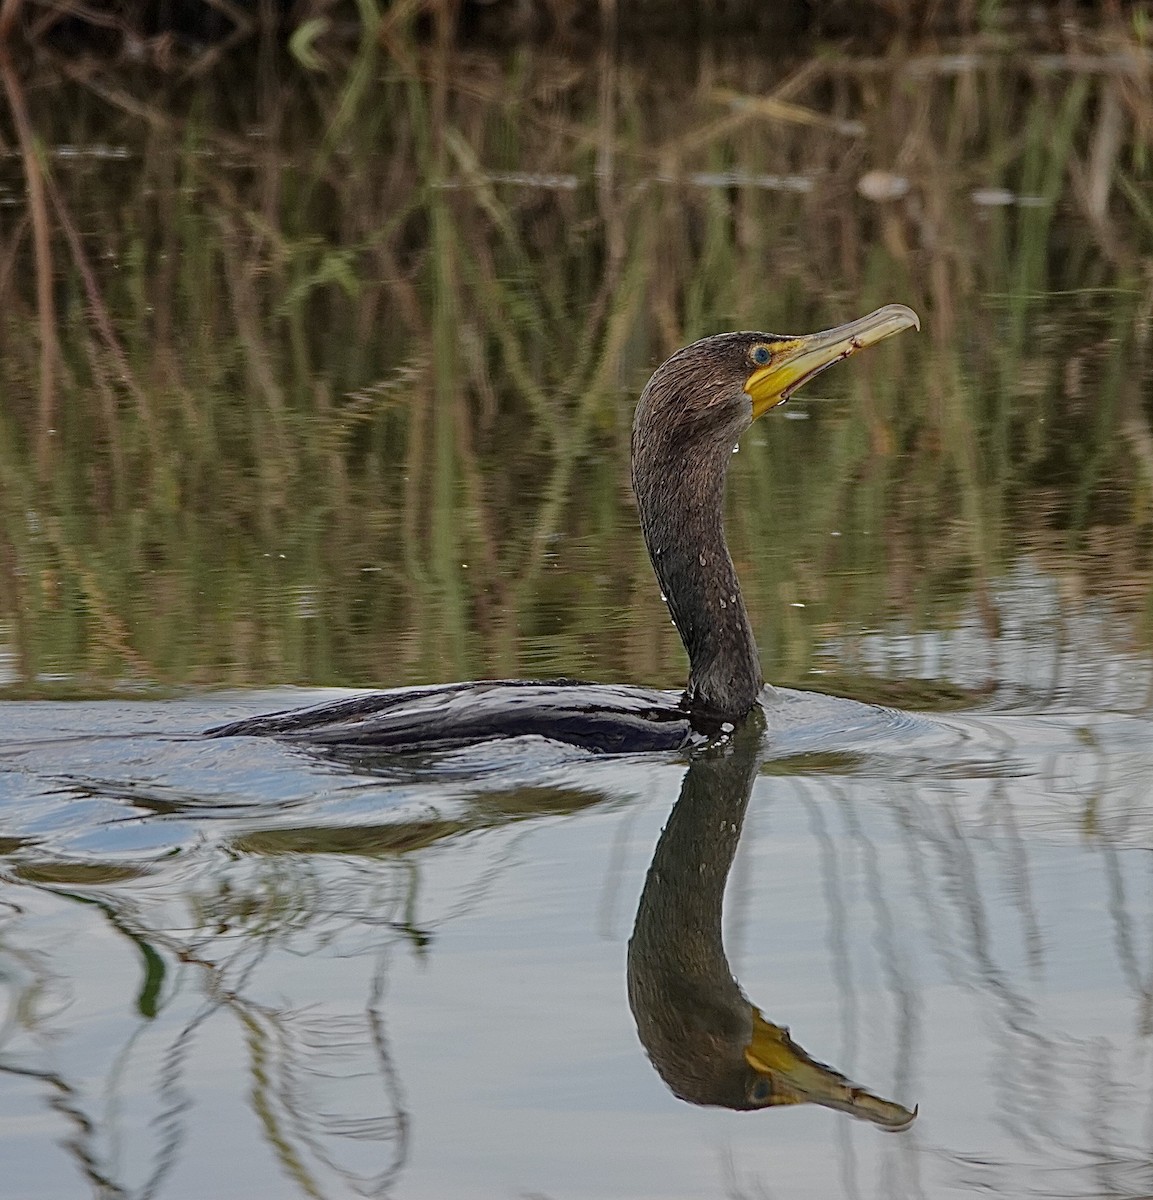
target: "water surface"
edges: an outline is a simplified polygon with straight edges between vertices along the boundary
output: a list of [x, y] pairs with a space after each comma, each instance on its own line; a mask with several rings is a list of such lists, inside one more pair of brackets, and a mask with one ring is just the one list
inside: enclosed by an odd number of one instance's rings
[[609, 759], [540, 744], [508, 744], [365, 774], [266, 741], [204, 742], [189, 735], [215, 714], [305, 698], [279, 692], [230, 701], [11, 705], [0, 751], [5, 820], [3, 1123], [12, 1195], [99, 1193], [247, 1196], [295, 1185], [307, 1194], [488, 1195], [944, 1195], [955, 1189], [1055, 1195], [1139, 1195], [1147, 1169], [1149, 970], [1142, 948], [1153, 920], [1148, 789], [1153, 750], [1149, 717], [1120, 711], [991, 712], [919, 718], [771, 745], [755, 784], [725, 918], [730, 959], [747, 995], [817, 1059], [921, 1113], [909, 1133], [891, 1134], [813, 1106], [750, 1114], [689, 1107], [668, 1093], [639, 1046], [624, 994], [624, 953], [646, 864], [686, 769], [674, 756]]
[[[406, 58], [369, 40], [304, 85], [290, 62], [164, 94], [115, 63], [37, 58], [21, 76], [51, 182], [50, 262], [36, 254], [22, 157], [0, 159], [0, 202], [15, 217], [0, 288], [0, 1133], [5, 1195], [34, 1200], [95, 1196], [686, 1197], [1139, 1197], [1151, 1194], [1153, 700], [1149, 324], [1153, 226], [1141, 130], [1148, 130], [1148, 57], [1136, 26], [1083, 32], [1075, 56], [1055, 32], [854, 56], [842, 48], [596, 57], [531, 46], [514, 56], [412, 43]], [[678, 754], [609, 758], [529, 739], [428, 757], [349, 763], [260, 740], [202, 740], [206, 726], [367, 686], [556, 674], [677, 688], [686, 668], [641, 546], [626, 482], [633, 398], [656, 362], [685, 340], [726, 327], [814, 330], [893, 300], [915, 306], [925, 329], [852, 361], [750, 431], [730, 471], [729, 534], [770, 679], [877, 705], [816, 707], [819, 719], [768, 729], [726, 894], [727, 959], [751, 1002], [816, 1060], [918, 1116], [902, 1134], [811, 1104], [749, 1114], [687, 1104], [670, 1093], [640, 1044], [626, 994], [627, 941], [654, 847], [693, 763]]]

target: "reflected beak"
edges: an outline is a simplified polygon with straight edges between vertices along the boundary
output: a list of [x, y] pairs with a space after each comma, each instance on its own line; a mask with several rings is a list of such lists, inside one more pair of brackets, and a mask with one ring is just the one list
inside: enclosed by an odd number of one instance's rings
[[889, 1131], [899, 1132], [908, 1128], [917, 1116], [917, 1109], [910, 1110], [853, 1085], [846, 1077], [808, 1056], [802, 1048], [791, 1040], [788, 1030], [765, 1020], [756, 1008], [751, 1008], [754, 1032], [744, 1052], [747, 1063], [770, 1083], [772, 1090], [771, 1106], [813, 1103], [869, 1121]]
[[904, 305], [890, 304], [858, 319], [829, 330], [772, 343], [773, 360], [750, 373], [744, 389], [752, 400], [754, 421], [775, 406], [784, 402], [799, 388], [824, 370], [861, 349], [873, 345], [906, 328], [920, 328], [919, 319], [914, 311]]

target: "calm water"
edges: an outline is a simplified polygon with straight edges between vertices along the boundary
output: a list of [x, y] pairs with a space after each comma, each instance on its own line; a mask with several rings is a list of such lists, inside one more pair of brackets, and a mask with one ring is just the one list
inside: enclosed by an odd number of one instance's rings
[[[0, 275], [0, 687], [0, 1195], [26, 1200], [83, 1197], [878, 1197], [1153, 1196], [1153, 696], [1149, 327], [1153, 210], [1138, 139], [1148, 59], [1091, 42], [1072, 65], [1046, 45], [973, 46], [855, 61], [826, 48], [808, 62], [702, 55], [670, 96], [667, 65], [478, 55], [398, 66], [373, 47], [303, 90], [281, 76], [158, 102], [143, 83], [96, 67], [86, 86], [30, 73], [29, 104], [77, 241], [52, 223], [55, 370], [44, 386], [44, 330], [19, 159], [0, 161], [13, 255]], [[899, 1134], [812, 1103], [747, 1114], [676, 1099], [642, 1047], [627, 993], [628, 945], [647, 872], [670, 811], [712, 768], [679, 756], [597, 757], [531, 739], [419, 759], [347, 764], [260, 741], [201, 741], [198, 731], [226, 719], [320, 699], [337, 687], [555, 673], [677, 687], [685, 663], [645, 562], [626, 483], [632, 401], [652, 365], [682, 341], [724, 327], [812, 330], [888, 301], [914, 304], [925, 328], [831, 373], [747, 436], [730, 474], [730, 535], [771, 679], [876, 703], [814, 703], [811, 721], [769, 724], [745, 774], [753, 780], [722, 916], [729, 965], [749, 1000], [814, 1059], [918, 1117]], [[733, 90], [809, 109], [750, 108]]]
[[[1149, 1190], [1151, 969], [1153, 725], [1146, 714], [1101, 707], [879, 719], [858, 730], [810, 729], [772, 740], [754, 788], [726, 905], [727, 952], [746, 994], [810, 1053], [876, 1093], [921, 1110], [910, 1132], [891, 1134], [815, 1106], [755, 1114], [689, 1107], [668, 1092], [639, 1047], [623, 987], [626, 944], [647, 864], [687, 768], [673, 757], [601, 759], [525, 743], [363, 773], [266, 743], [206, 744], [189, 735], [215, 716], [308, 697], [279, 693], [204, 701], [10, 705], [0, 746], [6, 851], [3, 933], [3, 1129], [8, 1195], [443, 1195], [697, 1196], [703, 1194], [912, 1197], [982, 1190], [1007, 1195], [1140, 1196]], [[1129, 679], [1148, 668], [1117, 658], [1110, 666]]]

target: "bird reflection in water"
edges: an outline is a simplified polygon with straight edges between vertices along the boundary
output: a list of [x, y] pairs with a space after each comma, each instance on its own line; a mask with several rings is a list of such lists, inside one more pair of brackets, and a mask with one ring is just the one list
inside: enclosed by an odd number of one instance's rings
[[763, 722], [755, 711], [727, 743], [695, 755], [684, 778], [681, 792], [656, 847], [641, 896], [628, 953], [628, 994], [639, 1037], [658, 1073], [673, 1093], [687, 1102], [746, 1110], [810, 1103], [845, 1112], [891, 1131], [907, 1130], [918, 1113], [854, 1085], [842, 1074], [810, 1057], [790, 1036], [788, 1030], [765, 1019], [745, 996], [731, 972], [722, 943], [722, 902], [760, 759]]

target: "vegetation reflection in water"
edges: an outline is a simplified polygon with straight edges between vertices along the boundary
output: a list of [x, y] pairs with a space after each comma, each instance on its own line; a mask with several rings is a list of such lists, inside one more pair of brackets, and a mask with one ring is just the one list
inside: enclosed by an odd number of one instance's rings
[[1148, 128], [1147, 51], [1124, 26], [1094, 36], [1078, 57], [1024, 45], [1002, 54], [978, 39], [947, 56], [684, 59], [675, 105], [662, 71], [604, 55], [591, 66], [529, 47], [514, 62], [449, 48], [390, 59], [369, 39], [346, 75], [307, 92], [271, 72], [250, 87], [209, 89], [164, 103], [109, 69], [45, 60], [25, 83], [40, 143], [74, 150], [48, 157], [56, 327], [38, 327], [28, 212], [17, 217], [3, 286], [0, 436], [4, 550], [0, 589], [14, 683], [41, 688], [63, 673], [90, 688], [104, 681], [408, 683], [458, 678], [572, 675], [675, 686], [684, 676], [679, 647], [653, 592], [627, 493], [627, 436], [633, 401], [651, 365], [684, 341], [719, 328], [817, 329], [897, 295], [923, 313], [927, 333], [828, 383], [849, 405], [797, 398], [795, 420], [749, 440], [733, 469], [731, 535], [771, 680], [801, 682], [815, 669], [853, 675], [843, 640], [896, 616], [921, 629], [951, 624], [968, 595], [994, 630], [993, 585], [1023, 553], [1081, 595], [1108, 594], [1149, 638], [1148, 503], [1153, 457], [1145, 392], [1153, 224], [1140, 131]]
[[[835, 745], [782, 745], [763, 763], [730, 894], [729, 957], [815, 1053], [922, 1113], [903, 1137], [862, 1142], [852, 1121], [807, 1143], [787, 1114], [738, 1129], [642, 1093], [621, 985], [624, 928], [603, 877], [638, 886], [668, 806], [709, 768], [506, 757], [360, 768], [178, 737], [257, 703], [247, 696], [173, 706], [6, 706], [0, 736], [0, 991], [6, 1167], [30, 1195], [71, 1195], [78, 1170], [98, 1196], [200, 1196], [211, 1172], [313, 1195], [548, 1191], [574, 1145], [605, 1194], [641, 1194], [635, 1130], [649, 1119], [668, 1188], [718, 1189], [713, 1129], [735, 1146], [729, 1192], [918, 1196], [949, 1188], [1127, 1198], [1147, 1192], [1148, 898], [1151, 580], [1149, 53], [1135, 24], [1052, 45], [972, 42], [862, 59], [827, 50], [788, 62], [708, 52], [658, 64], [524, 48], [511, 58], [415, 42], [391, 57], [374, 40], [307, 90], [279, 71], [170, 95], [103, 65], [38, 55], [22, 76], [38, 144], [0, 162], [7, 239], [0, 265], [0, 663], [12, 688], [56, 695], [122, 684], [406, 683], [479, 676], [570, 674], [678, 686], [685, 669], [637, 536], [624, 465], [634, 396], [653, 362], [693, 337], [722, 327], [817, 328], [900, 294], [925, 316], [925, 334], [827, 382], [844, 404], [809, 398], [733, 463], [730, 530], [770, 677], [922, 706], [981, 708]], [[49, 182], [50, 263], [37, 260], [19, 165], [35, 159]], [[47, 269], [54, 319], [44, 322], [34, 283]], [[843, 1084], [798, 1053], [829, 1095]]]
[[[492, 794], [472, 791], [468, 818], [330, 825], [334, 788], [319, 788], [316, 825], [301, 824], [296, 800], [231, 818], [199, 797], [157, 808], [138, 795], [135, 812], [153, 820], [177, 817], [173, 846], [134, 864], [124, 840], [124, 804], [110, 820], [106, 841], [123, 846], [119, 860], [29, 839], [7, 848], [8, 896], [16, 896], [0, 942], [3, 990], [10, 1001], [0, 1052], [0, 1073], [36, 1084], [64, 1125], [70, 1154], [99, 1195], [183, 1193], [208, 1116], [197, 1061], [215, 1062], [236, 1035], [243, 1047], [227, 1078], [251, 1082], [224, 1101], [228, 1109], [251, 1107], [271, 1160], [307, 1195], [330, 1195], [337, 1185], [365, 1195], [391, 1195], [407, 1164], [412, 1122], [386, 1002], [406, 951], [419, 962], [437, 953], [438, 931], [499, 886], [501, 851], [492, 877], [460, 877], [460, 865], [478, 857], [458, 847], [447, 877], [426, 857], [469, 830], [512, 831], [522, 821], [578, 812], [621, 796], [553, 786], [502, 791], [508, 772], [497, 772]], [[813, 1058], [741, 996], [721, 947], [721, 900], [752, 788], [765, 756], [761, 723], [753, 718], [734, 741], [692, 760], [647, 874], [628, 951], [629, 996], [643, 1046], [678, 1097], [742, 1109], [816, 1103], [892, 1129], [908, 1128], [916, 1113], [874, 1095]], [[45, 1066], [89, 1023], [116, 1031], [107, 1067], [95, 1081], [74, 1078], [69, 1065]], [[392, 787], [421, 780], [412, 762], [394, 767]], [[421, 862], [441, 879], [435, 897], [422, 896]], [[143, 752], [154, 768], [172, 765], [163, 742]], [[137, 736], [118, 750], [138, 764], [147, 736]], [[84, 938], [52, 936], [61, 919]], [[100, 944], [103, 969], [81, 965]], [[431, 776], [428, 796], [444, 794], [443, 782]], [[25, 742], [0, 741], [6, 759]], [[78, 1005], [88, 1014], [79, 1024], [68, 1012]], [[90, 761], [90, 747], [80, 744], [79, 761]], [[348, 786], [366, 787], [359, 771]]]
[[[1148, 717], [1107, 712], [959, 714], [852, 732], [840, 727], [683, 763], [477, 750], [370, 769], [312, 759], [271, 743], [188, 739], [212, 708], [205, 700], [85, 706], [81, 737], [61, 723], [76, 706], [12, 703], [0, 739], [5, 905], [0, 925], [2, 1116], [9, 1176], [30, 1197], [65, 1195], [78, 1168], [99, 1195], [193, 1196], [241, 1166], [266, 1189], [284, 1174], [302, 1194], [494, 1195], [547, 1189], [579, 1147], [594, 1194], [636, 1194], [637, 1128], [646, 1128], [664, 1163], [651, 1180], [685, 1196], [718, 1186], [713, 1140], [721, 1132], [748, 1191], [778, 1185], [797, 1195], [922, 1196], [978, 1177], [984, 1190], [1015, 1197], [1037, 1170], [1060, 1182], [1050, 1194], [1132, 1196], [1123, 1186], [1089, 1193], [1103, 1155], [1125, 1176], [1143, 1169], [1136, 1139], [1149, 1114], [1141, 1051], [1151, 1009], [1141, 937], [1149, 924], [1147, 783], [1153, 760]], [[642, 897], [627, 968], [640, 1040], [677, 1094], [703, 1101], [707, 1077], [753, 1056], [777, 1073], [778, 1098], [829, 1101], [895, 1125], [921, 1107], [908, 1134], [867, 1142], [786, 1120], [805, 1105], [694, 1132], [646, 1093], [622, 987], [632, 894], [685, 867], [674, 840], [692, 835], [708, 798], [702, 894], [677, 888], [690, 932]], [[782, 1012], [813, 1057], [783, 1039], [772, 1062], [749, 1033], [773, 1034], [732, 983], [728, 958], [777, 1020]], [[728, 898], [727, 956], [720, 946], [717, 906], [752, 784], [755, 793]], [[816, 1058], [836, 1061], [871, 1090], [854, 1089]], [[844, 1174], [891, 1180], [845, 1190]]]

